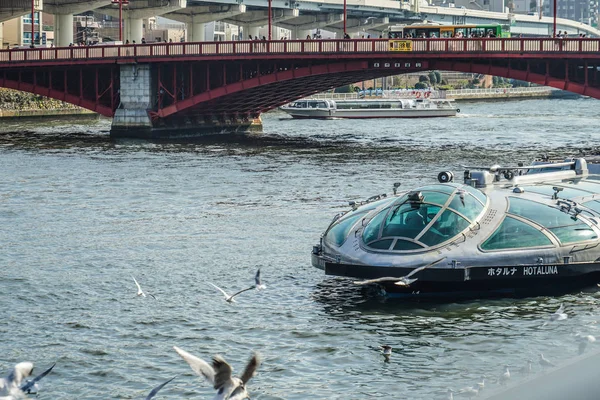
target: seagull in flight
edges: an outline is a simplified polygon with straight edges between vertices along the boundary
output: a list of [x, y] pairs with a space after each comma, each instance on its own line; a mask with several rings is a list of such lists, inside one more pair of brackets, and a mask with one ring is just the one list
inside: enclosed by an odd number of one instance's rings
[[32, 374], [34, 366], [32, 362], [22, 362], [15, 365], [11, 372], [5, 377], [0, 379], [0, 396], [7, 396], [7, 400], [12, 400], [18, 397], [16, 396], [22, 397], [24, 394], [20, 388], [23, 380]]
[[31, 394], [36, 392], [38, 387], [37, 382], [38, 382], [52, 371], [53, 367], [54, 368], [56, 364], [55, 362], [53, 365], [42, 373], [37, 376], [33, 379], [32, 380], [28, 380], [18, 388], [24, 393], [27, 394]]
[[562, 303], [561, 304], [557, 311], [550, 315], [550, 321], [559, 321], [564, 320], [568, 318], [568, 316], [564, 311], [564, 307]]
[[217, 393], [213, 400], [240, 400], [250, 398], [246, 388], [247, 383], [255, 374], [257, 369], [260, 365], [260, 359], [257, 353], [252, 356], [240, 378], [236, 377], [232, 377], [232, 368], [223, 358], [217, 355], [213, 357], [211, 365], [199, 358], [175, 346], [174, 347], [175, 351], [187, 362], [195, 373], [203, 377], [212, 384]]
[[255, 286], [256, 290], [262, 290], [266, 289], [266, 285], [263, 284], [261, 280], [260, 273], [260, 268], [259, 268], [256, 273], [255, 278]]
[[176, 378], [174, 377], [170, 379], [156, 387], [149, 393], [145, 400], [151, 400], [162, 388]]
[[[141, 296], [145, 298], [146, 296], [146, 294], [142, 291], [141, 287], [135, 278], [136, 277], [131, 276], [135, 283], [138, 289], [137, 296]], [[149, 293], [150, 294], [147, 294], [155, 299], [157, 298], [153, 295]]]
[[417, 278], [410, 278], [419, 272], [436, 264], [444, 260], [447, 257], [444, 257], [426, 265], [416, 268], [406, 275], [401, 277], [384, 277], [373, 279], [353, 282], [358, 285], [362, 285], [378, 283], [387, 282], [394, 282], [395, 285], [407, 287], [419, 279]]
[[252, 286], [248, 288], [240, 290], [232, 295], [230, 295], [222, 289], [216, 285], [210, 282], [207, 282], [215, 288], [219, 290], [224, 296], [225, 300], [226, 301], [230, 303], [235, 302], [236, 302], [233, 298], [242, 293], [255, 288], [255, 286]]

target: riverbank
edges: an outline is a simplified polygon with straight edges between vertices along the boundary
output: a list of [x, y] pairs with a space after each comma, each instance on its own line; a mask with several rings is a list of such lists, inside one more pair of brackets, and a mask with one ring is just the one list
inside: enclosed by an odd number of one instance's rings
[[0, 88], [0, 118], [36, 118], [51, 117], [74, 116], [85, 116], [89, 118], [96, 118], [98, 114], [83, 108], [57, 100], [34, 94], [10, 89]]

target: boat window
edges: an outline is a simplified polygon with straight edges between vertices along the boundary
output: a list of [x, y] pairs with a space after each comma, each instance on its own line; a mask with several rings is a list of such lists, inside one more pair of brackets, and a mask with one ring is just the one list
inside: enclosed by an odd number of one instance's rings
[[379, 236], [380, 227], [383, 220], [387, 214], [387, 209], [380, 212], [370, 221], [366, 227], [363, 232], [363, 239], [364, 243], [368, 243], [376, 240]]
[[591, 209], [599, 213], [600, 213], [600, 201], [592, 200], [594, 201], [590, 201], [582, 203], [582, 204]]
[[456, 190], [456, 186], [455, 186], [451, 184], [437, 184], [435, 185], [429, 185], [418, 188], [421, 191], [432, 190], [445, 193], [451, 194]]
[[433, 203], [435, 203], [443, 206], [447, 201], [450, 196], [446, 193], [437, 192], [429, 191], [422, 191], [422, 193], [424, 197], [424, 202]]
[[465, 190], [475, 197], [476, 198], [484, 205], [485, 205], [487, 200], [487, 196], [484, 193], [477, 189], [467, 185], [460, 187]]
[[408, 241], [409, 240], [398, 239], [395, 244], [393, 250], [416, 250], [421, 249], [424, 247], [414, 242]]
[[495, 250], [521, 248], [537, 247], [542, 246], [552, 246], [551, 240], [540, 231], [528, 224], [511, 217], [507, 216], [503, 221], [495, 232], [486, 240], [480, 246], [482, 250]]
[[509, 203], [510, 203], [508, 212], [528, 219], [535, 222], [544, 227], [550, 228], [575, 225], [580, 223], [577, 219], [573, 220], [570, 215], [556, 208], [532, 201], [514, 197], [509, 197]]
[[581, 181], [576, 181], [572, 183], [565, 187], [572, 188], [573, 188], [590, 192], [595, 194], [600, 192], [600, 182], [596, 181], [589, 179], [591, 180]]
[[[563, 186], [564, 190], [558, 193], [558, 197], [561, 198], [571, 199], [572, 198], [586, 196], [593, 192], [590, 192], [581, 190], [571, 187], [564, 187]], [[529, 192], [552, 196], [554, 193], [553, 187], [557, 185], [537, 185], [535, 186], [524, 186], [523, 189], [527, 192]]]
[[595, 233], [590, 227], [583, 223], [579, 224], [570, 226], [560, 227], [550, 229], [559, 239], [562, 244], [566, 244], [576, 242], [578, 242], [595, 239], [598, 237]]
[[438, 206], [420, 203], [415, 204], [405, 203], [391, 209], [384, 223], [382, 233], [382, 237], [399, 236], [401, 237], [414, 238], [422, 231], [432, 218], [436, 216], [441, 207]]
[[388, 250], [390, 247], [393, 241], [393, 239], [382, 239], [384, 240], [379, 240], [368, 244], [368, 246], [372, 248], [384, 250]]
[[294, 107], [299, 108], [306, 108], [306, 104], [308, 104], [304, 101], [301, 101], [294, 103]]
[[470, 220], [474, 220], [483, 210], [483, 205], [477, 200], [467, 192], [461, 190], [455, 194], [451, 202], [448, 207], [459, 212]]
[[469, 221], [448, 209], [446, 209], [439, 218], [418, 240], [426, 245], [431, 246], [447, 241], [457, 235], [469, 226]]
[[329, 243], [333, 243], [338, 246], [342, 245], [345, 241], [348, 234], [350, 230], [357, 220], [364, 216], [367, 212], [360, 212], [356, 213], [353, 213], [348, 216], [341, 217], [339, 221], [336, 221], [335, 225], [329, 229], [325, 236], [325, 241]]

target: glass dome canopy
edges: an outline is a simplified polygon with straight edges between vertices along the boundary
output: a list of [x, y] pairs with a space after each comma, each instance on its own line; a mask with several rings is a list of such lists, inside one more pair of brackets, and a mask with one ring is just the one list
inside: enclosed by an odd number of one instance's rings
[[365, 228], [362, 235], [363, 241], [367, 247], [377, 250], [404, 251], [417, 250], [438, 245], [454, 238], [470, 225], [476, 218], [482, 214], [487, 198], [482, 192], [469, 186], [449, 183], [424, 186], [402, 196], [373, 216]]

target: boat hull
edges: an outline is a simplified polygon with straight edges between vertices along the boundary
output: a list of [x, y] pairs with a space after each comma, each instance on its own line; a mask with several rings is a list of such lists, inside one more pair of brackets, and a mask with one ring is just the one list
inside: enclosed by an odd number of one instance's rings
[[[393, 281], [377, 283], [389, 297], [438, 298], [524, 297], [542, 295], [553, 295], [567, 293], [587, 287], [595, 287], [600, 281], [600, 262], [590, 262], [588, 263], [558, 264], [549, 265], [479, 266], [452, 268], [431, 268], [423, 270], [410, 278], [419, 278], [409, 286], [397, 286]], [[374, 279], [384, 277], [402, 277], [411, 272], [414, 268], [358, 265], [330, 262], [313, 255], [313, 265], [324, 270], [326, 275], [351, 277], [357, 279]]]
[[425, 110], [381, 109], [361, 110], [349, 109], [327, 110], [294, 110], [282, 108], [282, 110], [294, 118], [301, 119], [329, 119], [333, 118], [356, 119], [387, 118], [425, 118], [448, 117], [456, 116], [458, 110], [454, 109], [435, 109]]

